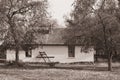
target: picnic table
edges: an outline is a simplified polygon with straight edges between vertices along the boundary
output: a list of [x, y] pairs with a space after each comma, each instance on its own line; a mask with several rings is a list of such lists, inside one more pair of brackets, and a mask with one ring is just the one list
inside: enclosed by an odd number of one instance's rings
[[60, 62], [54, 62], [49, 59], [52, 58], [56, 58], [53, 56], [49, 56], [44, 52], [39, 52], [39, 55], [35, 58], [41, 58], [45, 61], [40, 63], [42, 64], [46, 64], [50, 66], [50, 67], [54, 67], [56, 63], [57, 64]]

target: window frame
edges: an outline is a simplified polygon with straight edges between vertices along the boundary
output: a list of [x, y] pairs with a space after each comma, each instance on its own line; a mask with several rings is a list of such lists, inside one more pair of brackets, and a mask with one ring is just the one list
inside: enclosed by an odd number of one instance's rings
[[25, 52], [25, 56], [28, 57], [32, 57], [32, 50], [26, 50]]
[[75, 58], [75, 46], [73, 45], [69, 45], [68, 48], [68, 58]]

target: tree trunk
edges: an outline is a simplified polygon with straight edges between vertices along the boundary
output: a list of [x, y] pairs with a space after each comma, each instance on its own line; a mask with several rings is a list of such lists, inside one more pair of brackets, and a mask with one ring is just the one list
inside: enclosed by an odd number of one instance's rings
[[112, 55], [111, 52], [108, 56], [108, 71], [112, 71]]
[[19, 48], [16, 47], [16, 51], [15, 55], [16, 57], [15, 62], [18, 63], [19, 63]]
[[96, 55], [95, 60], [95, 62], [98, 62], [98, 57]]
[[96, 51], [95, 58], [95, 62], [98, 62], [98, 56], [99, 54], [97, 49]]

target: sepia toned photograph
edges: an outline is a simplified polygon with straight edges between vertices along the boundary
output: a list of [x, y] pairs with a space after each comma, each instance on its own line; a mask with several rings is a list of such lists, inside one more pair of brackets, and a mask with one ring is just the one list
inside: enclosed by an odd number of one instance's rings
[[120, 80], [120, 0], [0, 0], [0, 80]]

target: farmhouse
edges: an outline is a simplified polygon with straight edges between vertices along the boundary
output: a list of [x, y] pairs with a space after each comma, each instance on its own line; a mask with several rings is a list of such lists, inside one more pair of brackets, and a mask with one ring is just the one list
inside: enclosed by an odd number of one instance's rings
[[[61, 30], [59, 29], [60, 30], [56, 30], [52, 33], [48, 35], [43, 35], [45, 36], [43, 37], [47, 36], [45, 37], [48, 39], [44, 39], [44, 42], [43, 43], [45, 44], [33, 44], [34, 47], [34, 45], [38, 45], [37, 47], [28, 51], [26, 51], [21, 49], [19, 53], [19, 59], [24, 62], [44, 62], [44, 59], [43, 58], [39, 58], [37, 57], [41, 54], [38, 52], [44, 52], [48, 55], [46, 56], [51, 56], [55, 58], [50, 58], [51, 61], [55, 62], [66, 63], [81, 62], [94, 62], [94, 54], [95, 52], [93, 48], [92, 48], [85, 52], [82, 52], [82, 48], [81, 45], [77, 44], [67, 45], [69, 44], [64, 44], [64, 40], [63, 40], [61, 35], [58, 34], [61, 34]], [[12, 49], [7, 49], [6, 54], [6, 60], [9, 61], [14, 61], [15, 59], [15, 51]], [[46, 42], [45, 40], [46, 40], [47, 40]]]
[[[54, 62], [66, 63], [81, 62], [94, 62], [94, 50], [92, 48], [87, 52], [81, 52], [81, 46], [79, 45], [70, 46], [62, 44], [43, 44], [41, 49], [41, 45], [39, 45], [39, 47], [29, 51], [28, 53], [22, 50], [19, 52], [19, 59], [24, 62], [43, 62], [43, 59], [41, 58], [37, 58], [38, 54], [39, 56], [39, 51], [45, 51], [48, 56], [54, 56], [54, 58], [50, 59]], [[11, 61], [15, 60], [15, 51], [13, 50], [7, 50], [6, 55], [6, 57], [7, 61]]]

